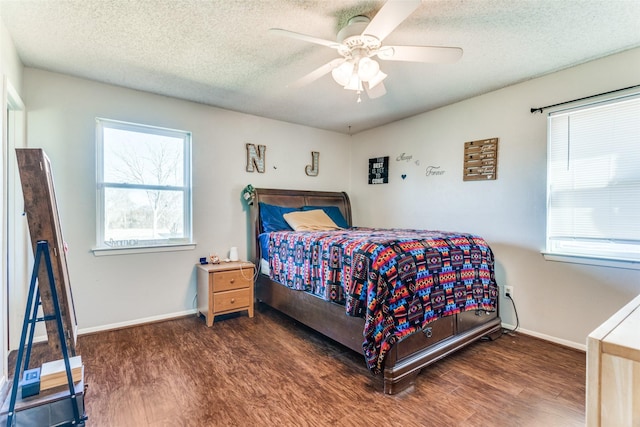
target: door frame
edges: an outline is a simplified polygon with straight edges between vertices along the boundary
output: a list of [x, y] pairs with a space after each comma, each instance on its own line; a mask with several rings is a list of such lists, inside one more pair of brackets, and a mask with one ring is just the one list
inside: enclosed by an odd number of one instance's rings
[[0, 250], [2, 291], [0, 295], [1, 318], [0, 339], [2, 346], [2, 390], [7, 386], [8, 368], [8, 355], [11, 350], [18, 348], [21, 333], [29, 281], [28, 267], [34, 258], [29, 249], [29, 235], [23, 207], [23, 201], [16, 159], [15, 148], [26, 147], [26, 110], [23, 101], [9, 80], [3, 75], [2, 82], [2, 97], [3, 111], [1, 116], [2, 140], [2, 161], [0, 165], [0, 177], [3, 196], [1, 200], [2, 224], [0, 231], [2, 246]]

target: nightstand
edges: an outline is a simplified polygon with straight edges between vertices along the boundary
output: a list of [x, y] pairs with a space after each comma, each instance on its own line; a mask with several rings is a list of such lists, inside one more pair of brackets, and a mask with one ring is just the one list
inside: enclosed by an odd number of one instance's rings
[[236, 262], [222, 262], [218, 264], [197, 264], [197, 304], [199, 313], [205, 316], [207, 326], [212, 327], [215, 315], [226, 314], [246, 310], [250, 318], [254, 316], [254, 266], [251, 262], [238, 261]]

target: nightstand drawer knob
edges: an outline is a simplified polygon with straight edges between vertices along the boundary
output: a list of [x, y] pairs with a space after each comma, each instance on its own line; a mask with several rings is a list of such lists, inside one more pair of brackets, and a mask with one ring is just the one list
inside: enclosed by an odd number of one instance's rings
[[231, 284], [235, 283], [235, 279], [233, 278], [229, 280], [231, 281], [230, 282]]
[[235, 304], [235, 298], [232, 298], [230, 302], [233, 304], [234, 302]]

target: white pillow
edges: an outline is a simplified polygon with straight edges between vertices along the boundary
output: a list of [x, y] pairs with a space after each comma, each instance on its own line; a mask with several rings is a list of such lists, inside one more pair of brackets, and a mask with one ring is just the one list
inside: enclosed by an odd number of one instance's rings
[[283, 215], [283, 217], [293, 230], [298, 231], [323, 231], [338, 230], [343, 229], [336, 225], [326, 213], [323, 210], [319, 209], [318, 210], [298, 211], [291, 212]]

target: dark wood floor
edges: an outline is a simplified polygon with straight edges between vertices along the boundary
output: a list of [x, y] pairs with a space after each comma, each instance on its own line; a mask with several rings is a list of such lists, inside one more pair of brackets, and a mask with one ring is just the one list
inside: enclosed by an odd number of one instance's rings
[[363, 357], [319, 335], [266, 307], [261, 307], [252, 319], [243, 314], [217, 318], [213, 328], [206, 328], [203, 319], [192, 317], [78, 337], [78, 350], [85, 365], [87, 426], [330, 426], [463, 426], [584, 426], [585, 353], [522, 335], [506, 335], [494, 342], [478, 342], [422, 371], [414, 388], [393, 396], [383, 395], [381, 378], [372, 376], [365, 367]]

